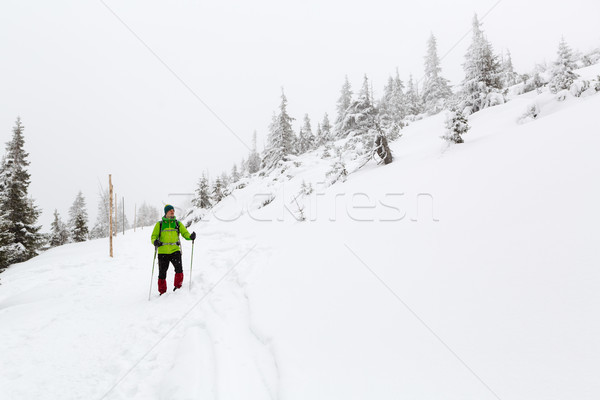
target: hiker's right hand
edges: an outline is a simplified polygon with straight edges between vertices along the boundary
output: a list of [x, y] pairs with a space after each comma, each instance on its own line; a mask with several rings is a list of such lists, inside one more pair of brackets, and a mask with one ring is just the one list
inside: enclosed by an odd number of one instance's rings
[[160, 247], [162, 244], [163, 243], [159, 240], [157, 238], [154, 242], [154, 246], [156, 247]]

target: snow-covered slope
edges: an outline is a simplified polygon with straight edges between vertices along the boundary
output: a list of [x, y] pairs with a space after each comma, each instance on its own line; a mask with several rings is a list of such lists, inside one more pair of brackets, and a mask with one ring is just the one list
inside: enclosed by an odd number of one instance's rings
[[[462, 145], [447, 146], [442, 140], [443, 114], [415, 122], [392, 145], [396, 162], [383, 167], [371, 162], [332, 187], [322, 183], [333, 159], [321, 159], [319, 150], [290, 162], [285, 171], [251, 179], [190, 229], [197, 231], [192, 288], [188, 291], [191, 244], [184, 246], [185, 290], [157, 297], [154, 281], [152, 302], [147, 300], [153, 253], [148, 229], [116, 238], [115, 259], [108, 259], [106, 240], [59, 247], [0, 274], [0, 393], [8, 399], [506, 399], [596, 399], [600, 394], [600, 323], [597, 316], [600, 303], [599, 191], [596, 181], [600, 171], [598, 121], [600, 94], [557, 101], [553, 94], [524, 94], [501, 106], [486, 109], [470, 117], [471, 128]], [[534, 101], [540, 109], [537, 120], [520, 118]], [[578, 71], [589, 80], [600, 74], [600, 65]], [[302, 181], [313, 184], [313, 193], [297, 197]], [[304, 207], [305, 221], [297, 221], [298, 207]]]

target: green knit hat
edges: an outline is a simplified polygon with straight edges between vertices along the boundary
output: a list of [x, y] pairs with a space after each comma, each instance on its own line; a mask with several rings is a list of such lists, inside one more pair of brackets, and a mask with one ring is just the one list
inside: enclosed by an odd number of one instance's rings
[[166, 215], [168, 211], [173, 210], [174, 210], [174, 207], [172, 205], [168, 204], [164, 207], [164, 214]]

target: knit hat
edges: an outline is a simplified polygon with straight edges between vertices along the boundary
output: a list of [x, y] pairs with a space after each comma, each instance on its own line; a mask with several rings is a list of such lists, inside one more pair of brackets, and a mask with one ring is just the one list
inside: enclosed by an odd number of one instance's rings
[[174, 207], [172, 205], [168, 204], [164, 207], [164, 214], [166, 215], [168, 211], [173, 210], [174, 210]]

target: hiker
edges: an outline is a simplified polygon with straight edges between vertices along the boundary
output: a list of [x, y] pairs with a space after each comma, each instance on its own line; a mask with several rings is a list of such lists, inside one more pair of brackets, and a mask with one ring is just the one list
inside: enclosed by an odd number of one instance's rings
[[196, 236], [196, 232], [189, 233], [185, 226], [176, 219], [173, 205], [166, 205], [164, 208], [164, 215], [161, 221], [157, 222], [151, 235], [151, 241], [154, 246], [158, 248], [158, 261], [159, 267], [158, 286], [158, 290], [161, 295], [166, 292], [167, 286], [166, 279], [169, 263], [173, 264], [175, 270], [174, 285], [174, 290], [181, 288], [183, 281], [183, 271], [181, 250], [180, 248], [179, 233], [187, 240], [195, 240]]

